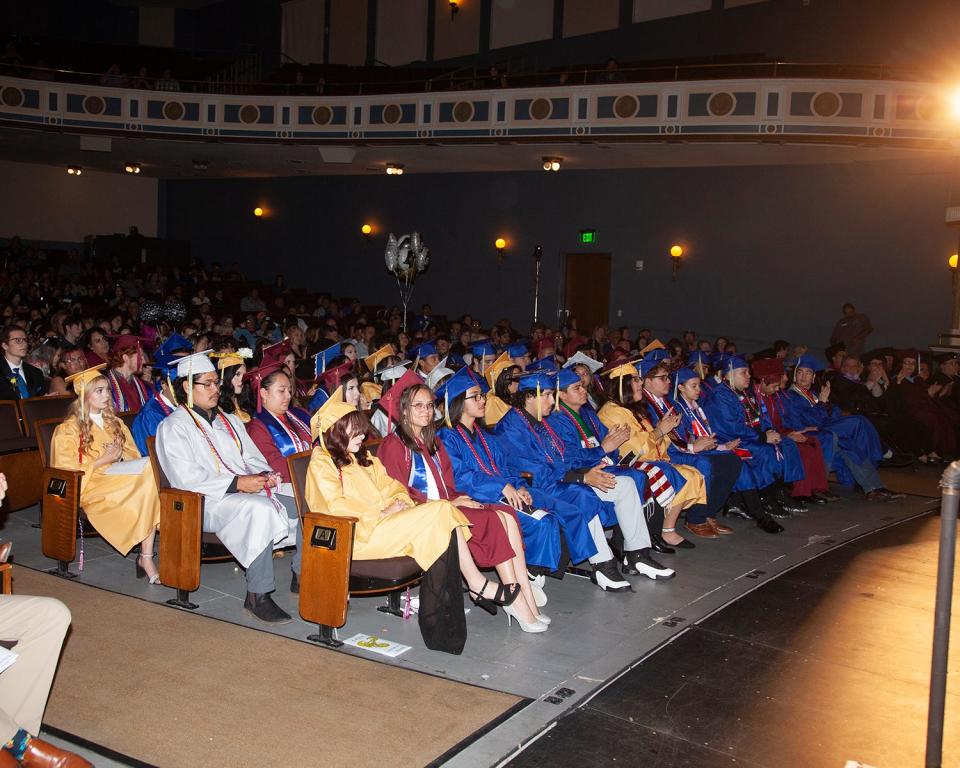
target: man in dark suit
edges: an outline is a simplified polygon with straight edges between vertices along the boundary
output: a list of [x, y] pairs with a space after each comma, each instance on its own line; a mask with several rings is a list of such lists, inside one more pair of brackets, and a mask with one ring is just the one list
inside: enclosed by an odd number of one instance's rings
[[3, 351], [3, 355], [0, 359], [0, 399], [24, 399], [29, 397], [40, 396], [47, 393], [42, 372], [34, 366], [25, 363], [24, 359], [28, 352], [28, 344], [26, 332], [20, 326], [8, 325], [0, 329], [0, 347]]

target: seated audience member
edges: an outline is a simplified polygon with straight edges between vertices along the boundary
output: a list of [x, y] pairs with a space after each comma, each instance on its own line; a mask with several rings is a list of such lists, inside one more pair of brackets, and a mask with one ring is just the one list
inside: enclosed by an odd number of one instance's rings
[[525, 343], [517, 342], [509, 345], [506, 349], [506, 353], [511, 357], [511, 362], [522, 369], [525, 369], [531, 362], [529, 350]]
[[562, 369], [557, 376], [558, 404], [547, 420], [566, 448], [564, 459], [570, 468], [591, 468], [584, 476], [584, 480], [599, 498], [613, 503], [623, 541], [622, 565], [627, 573], [644, 575], [652, 579], [668, 579], [675, 575], [673, 570], [663, 566], [650, 555], [651, 539], [646, 520], [655, 513], [655, 502], [649, 496], [647, 475], [639, 469], [618, 467], [619, 447], [629, 438], [629, 430], [625, 425], [608, 432], [587, 401], [587, 394], [577, 373], [569, 369]]
[[142, 456], [148, 455], [147, 438], [155, 436], [159, 425], [178, 405], [172, 381], [176, 374], [176, 366], [178, 358], [166, 355], [157, 355], [154, 361], [153, 367], [159, 377], [152, 396], [136, 415], [131, 426], [131, 433]]
[[[803, 465], [796, 442], [784, 438], [763, 415], [751, 396], [749, 366], [743, 358], [731, 355], [723, 364], [723, 383], [716, 387], [703, 407], [718, 438], [726, 443], [737, 441], [737, 447], [744, 462], [744, 468], [735, 490], [756, 489], [768, 514], [777, 517], [790, 517], [791, 511], [801, 509], [788, 495], [784, 484], [803, 479]], [[759, 526], [771, 533], [779, 532], [763, 518], [757, 521]]]
[[[410, 361], [402, 361], [395, 355], [383, 361], [383, 366], [376, 374], [381, 383], [381, 399], [386, 396], [398, 380], [404, 376], [410, 365]], [[379, 404], [374, 410], [370, 419], [372, 426], [381, 437], [385, 437], [395, 429], [395, 425], [386, 412], [383, 406]]]
[[23, 362], [40, 370], [44, 378], [44, 388], [48, 393], [51, 379], [58, 365], [61, 354], [61, 345], [54, 339], [48, 338], [43, 340], [31, 349]]
[[43, 374], [39, 369], [25, 362], [29, 347], [27, 334], [19, 325], [7, 325], [0, 330], [0, 346], [3, 350], [3, 357], [0, 361], [0, 399], [11, 400], [39, 396], [46, 393]]
[[116, 462], [141, 458], [129, 429], [114, 413], [108, 381], [100, 365], [67, 378], [78, 398], [70, 405], [66, 419], [54, 430], [51, 446], [51, 466], [84, 473], [80, 487], [80, 502], [87, 518], [99, 534], [124, 556], [137, 544], [141, 546], [136, 565], [137, 576], [146, 576], [151, 584], [159, 583], [158, 571], [153, 562], [154, 535], [159, 523], [160, 505], [156, 482], [151, 464], [147, 461], [138, 474], [111, 474], [109, 468]]
[[903, 498], [903, 494], [893, 494], [884, 489], [876, 468], [883, 457], [879, 436], [870, 422], [862, 416], [841, 414], [838, 408], [829, 404], [831, 385], [827, 381], [818, 392], [812, 389], [816, 375], [824, 367], [813, 357], [805, 354], [794, 362], [793, 382], [786, 396], [786, 424], [795, 430], [814, 433], [819, 439], [832, 441], [835, 449], [832, 467], [841, 483], [847, 485], [858, 485], [870, 501], [887, 501]]
[[220, 397], [217, 405], [224, 413], [235, 414], [244, 425], [249, 422], [252, 415], [241, 407], [240, 399], [244, 389], [244, 377], [247, 372], [247, 362], [252, 356], [251, 350], [247, 348], [242, 348], [234, 352], [214, 352], [209, 356], [215, 360], [220, 380]]
[[59, 365], [52, 370], [47, 394], [55, 395], [66, 394], [70, 391], [65, 381], [66, 377], [73, 375], [82, 371], [87, 367], [86, 358], [82, 350], [76, 348], [62, 350], [59, 361]]
[[514, 510], [499, 504], [486, 504], [473, 499], [457, 489], [451, 464], [442, 443], [437, 439], [434, 419], [435, 395], [413, 372], [393, 386], [387, 405], [391, 416], [398, 424], [397, 430], [383, 440], [377, 454], [388, 474], [406, 487], [410, 496], [416, 503], [443, 500], [452, 502], [470, 523], [472, 535], [467, 545], [478, 568], [494, 568], [503, 584], [510, 589], [515, 584], [520, 585], [520, 597], [504, 611], [512, 618], [516, 618], [523, 632], [542, 632], [551, 621], [539, 613], [528, 578], [523, 542]]
[[511, 410], [495, 425], [494, 434], [504, 448], [507, 470], [515, 477], [526, 471], [532, 473], [532, 485], [547, 496], [565, 503], [548, 507], [558, 515], [572, 562], [578, 563], [588, 559], [593, 569], [591, 580], [603, 590], [619, 592], [632, 590], [630, 584], [622, 575], [604, 533], [604, 527], [613, 526], [617, 521], [613, 505], [600, 499], [584, 481], [588, 469], [567, 469], [564, 459], [566, 448], [554, 430], [545, 420], [554, 407], [554, 380], [546, 374], [538, 372], [521, 376]]
[[828, 491], [828, 478], [835, 448], [832, 440], [822, 444], [813, 433], [794, 430], [788, 424], [786, 395], [784, 388], [788, 382], [782, 358], [754, 360], [752, 368], [754, 378], [753, 389], [753, 399], [763, 416], [782, 437], [791, 439], [797, 446], [804, 470], [804, 477], [792, 484], [792, 497], [801, 503], [810, 502], [821, 504], [839, 500], [839, 497]]
[[588, 404], [595, 410], [599, 407], [597, 395], [598, 384], [595, 377], [604, 364], [579, 349], [569, 357], [563, 367], [572, 369], [579, 377], [588, 397]]
[[98, 326], [94, 326], [83, 333], [78, 346], [80, 346], [86, 357], [87, 363], [87, 367], [93, 367], [109, 361], [110, 355], [110, 345], [106, 333]]
[[[669, 397], [673, 386], [670, 374], [662, 364], [645, 365], [640, 363], [643, 392], [650, 421], [656, 427], [662, 423], [670, 442], [667, 449], [671, 462], [676, 465], [688, 465], [697, 469], [703, 476], [706, 488], [706, 502], [687, 508], [685, 528], [696, 535], [707, 539], [734, 533], [732, 529], [718, 522], [718, 513], [723, 509], [741, 474], [742, 463], [739, 457], [727, 450], [715, 450], [719, 445], [715, 435], [691, 437], [678, 429], [683, 425], [683, 415], [674, 389], [674, 398]], [[673, 380], [679, 385], [679, 377]]]
[[291, 479], [286, 459], [290, 455], [311, 449], [310, 418], [306, 411], [292, 405], [292, 386], [290, 378], [279, 362], [272, 362], [250, 371], [246, 375], [257, 395], [258, 406], [251, 419], [245, 426], [250, 437], [274, 472], [280, 475], [283, 483], [290, 483]]
[[413, 369], [420, 373], [425, 377], [440, 363], [440, 357], [434, 345], [429, 342], [425, 342], [407, 352], [407, 356], [414, 361]]
[[490, 390], [486, 394], [484, 413], [484, 423], [489, 428], [493, 428], [500, 419], [510, 410], [513, 399], [518, 387], [518, 380], [521, 370], [505, 352], [486, 370], [486, 379]]
[[140, 338], [129, 334], [122, 334], [114, 342], [109, 361], [109, 368], [106, 373], [112, 395], [113, 408], [117, 412], [138, 412], [152, 395], [152, 388], [141, 379], [144, 361]]
[[[156, 447], [159, 461], [172, 486], [197, 492], [204, 496], [203, 531], [214, 533], [246, 571], [247, 592], [243, 608], [253, 617], [268, 623], [288, 623], [292, 618], [274, 602], [270, 594], [275, 588], [272, 550], [287, 539], [293, 529], [299, 528], [298, 515], [293, 498], [266, 491], [280, 485], [280, 476], [273, 472], [236, 415], [223, 413], [218, 407], [220, 380], [207, 354], [197, 353], [180, 359], [174, 385], [180, 405], [158, 427]], [[295, 573], [291, 585], [298, 586]]]
[[497, 607], [511, 605], [520, 595], [519, 585], [508, 588], [485, 579], [473, 562], [467, 543], [471, 535], [468, 521], [454, 505], [444, 499], [415, 505], [402, 484], [392, 478], [377, 457], [369, 455], [362, 442], [370, 428], [366, 418], [353, 407], [333, 397], [316, 413], [319, 444], [313, 451], [307, 476], [305, 494], [309, 508], [324, 510], [333, 515], [356, 517], [353, 551], [355, 559], [381, 559], [404, 556], [412, 557], [426, 574], [420, 590], [419, 622], [422, 636], [428, 648], [459, 654], [465, 638], [461, 585], [436, 572], [449, 573], [457, 566], [446, 559], [453, 552], [473, 602], [493, 614]]
[[[653, 427], [647, 416], [639, 370], [630, 362], [616, 366], [604, 373], [607, 383], [598, 417], [609, 430], [625, 425], [629, 430], [629, 437], [619, 448], [623, 463], [644, 471], [650, 479], [650, 489], [656, 501], [663, 509], [664, 518], [662, 532], [652, 540], [667, 552], [671, 547], [694, 548], [693, 544], [676, 532], [676, 525], [682, 510], [707, 502], [706, 487], [702, 474], [693, 466], [675, 465], [671, 462], [668, 449], [670, 441], [663, 426]], [[657, 365], [656, 360], [647, 360], [647, 366]]]
[[475, 343], [471, 348], [472, 357], [471, 366], [474, 372], [481, 378], [485, 378], [487, 369], [495, 362], [497, 356], [494, 345], [488, 340]]

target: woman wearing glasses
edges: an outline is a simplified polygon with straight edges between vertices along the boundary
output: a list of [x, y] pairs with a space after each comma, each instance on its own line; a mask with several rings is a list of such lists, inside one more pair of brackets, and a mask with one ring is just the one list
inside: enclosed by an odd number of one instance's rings
[[55, 364], [51, 371], [51, 376], [48, 388], [48, 394], [68, 394], [70, 391], [66, 383], [66, 378], [82, 371], [87, 367], [85, 354], [80, 348], [61, 350], [58, 364]]
[[442, 443], [437, 439], [434, 418], [435, 399], [432, 391], [414, 374], [408, 372], [406, 381], [400, 380], [386, 396], [388, 413], [398, 424], [397, 430], [385, 438], [377, 453], [388, 474], [404, 485], [413, 500], [420, 502], [446, 500], [454, 504], [470, 523], [472, 536], [467, 545], [478, 568], [495, 568], [505, 588], [513, 591], [519, 584], [520, 597], [510, 606], [504, 608], [509, 620], [515, 618], [523, 632], [544, 632], [549, 622], [539, 613], [528, 578], [523, 542], [514, 511], [507, 506], [482, 504], [457, 490], [451, 463]]

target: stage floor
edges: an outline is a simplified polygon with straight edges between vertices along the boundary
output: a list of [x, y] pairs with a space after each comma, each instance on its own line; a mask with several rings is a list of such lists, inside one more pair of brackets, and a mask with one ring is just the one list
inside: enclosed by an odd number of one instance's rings
[[[526, 636], [515, 626], [508, 630], [503, 615], [494, 618], [474, 608], [468, 612], [469, 638], [462, 656], [434, 653], [423, 648], [416, 621], [406, 621], [376, 612], [376, 599], [353, 599], [347, 624], [340, 632], [341, 639], [362, 631], [412, 647], [394, 660], [347, 646], [338, 651], [405, 669], [432, 674], [529, 698], [533, 702], [478, 739], [466, 742], [446, 763], [452, 766], [479, 766], [500, 764], [570, 711], [597, 716], [593, 709], [577, 709], [602, 687], [677, 636], [702, 634], [701, 628], [689, 630], [696, 623], [786, 571], [862, 535], [930, 512], [937, 502], [913, 496], [896, 503], [870, 504], [860, 495], [845, 495], [842, 501], [817, 508], [786, 522], [786, 533], [776, 536], [765, 534], [746, 521], [733, 520], [736, 535], [716, 540], [696, 540], [696, 549], [661, 558], [678, 572], [677, 578], [664, 583], [631, 576], [635, 592], [626, 594], [603, 593], [585, 579], [568, 575], [562, 582], [547, 580], [548, 612], [554, 620], [550, 630], [542, 635]], [[99, 539], [88, 539], [82, 582], [159, 603], [172, 596], [171, 590], [134, 580], [132, 558], [123, 559]], [[242, 611], [243, 575], [233, 564], [204, 565], [201, 590], [191, 595], [199, 614], [263, 630], [263, 626], [247, 617]], [[53, 564], [41, 555], [36, 507], [8, 515], [0, 531], [0, 538], [13, 538], [16, 563], [32, 568], [47, 568]], [[296, 599], [289, 592], [289, 558], [276, 558], [277, 603], [296, 615]], [[301, 642], [314, 628], [299, 619], [276, 629], [275, 633]], [[916, 608], [932, 622], [932, 609]], [[678, 687], [666, 684], [667, 697]], [[316, 653], [337, 653], [317, 646]], [[623, 754], [631, 763], [636, 752]]]

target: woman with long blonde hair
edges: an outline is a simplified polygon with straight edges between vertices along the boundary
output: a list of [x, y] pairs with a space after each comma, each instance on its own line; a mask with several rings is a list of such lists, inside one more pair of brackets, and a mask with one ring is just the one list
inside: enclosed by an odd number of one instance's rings
[[124, 556], [139, 542], [141, 549], [136, 566], [137, 577], [147, 577], [151, 584], [159, 583], [158, 571], [153, 561], [155, 532], [159, 523], [159, 496], [151, 465], [148, 461], [135, 473], [111, 473], [108, 468], [117, 463], [141, 458], [130, 431], [114, 412], [110, 385], [100, 365], [68, 377], [67, 381], [78, 395], [71, 405], [66, 418], [54, 431], [51, 448], [51, 464], [58, 468], [83, 472], [80, 499], [85, 515], [100, 535]]

